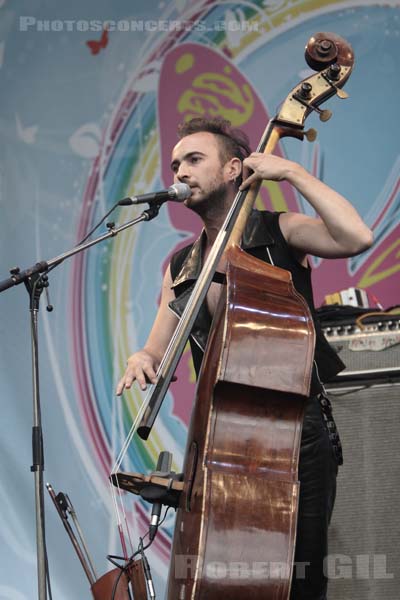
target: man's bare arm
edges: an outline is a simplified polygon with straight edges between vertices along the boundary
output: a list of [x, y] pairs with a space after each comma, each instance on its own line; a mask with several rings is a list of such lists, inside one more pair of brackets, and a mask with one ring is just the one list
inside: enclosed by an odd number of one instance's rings
[[148, 380], [154, 384], [156, 377], [156, 372], [176, 327], [179, 319], [169, 310], [168, 303], [175, 298], [173, 291], [171, 290], [172, 282], [170, 267], [168, 267], [164, 276], [162, 287], [161, 302], [154, 323], [147, 341], [144, 347], [130, 356], [127, 361], [127, 368], [116, 389], [116, 394], [121, 395], [125, 389], [130, 389], [136, 379], [142, 390], [146, 389]]
[[319, 219], [296, 213], [285, 213], [280, 216], [280, 225], [282, 232], [290, 246], [304, 255], [309, 254], [326, 258], [339, 258], [355, 255], [370, 247], [373, 242], [373, 235], [350, 202], [337, 192], [313, 176], [298, 164], [274, 155], [266, 155], [258, 153], [254, 153], [244, 161], [245, 167], [251, 169], [255, 172], [244, 181], [241, 187], [245, 188], [257, 179], [286, 180], [294, 186], [317, 212]]

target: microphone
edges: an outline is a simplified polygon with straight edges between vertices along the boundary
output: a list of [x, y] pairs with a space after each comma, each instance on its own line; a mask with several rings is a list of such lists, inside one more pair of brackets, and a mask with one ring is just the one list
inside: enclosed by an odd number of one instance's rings
[[153, 204], [154, 203], [162, 203], [166, 201], [172, 201], [181, 202], [192, 195], [191, 188], [186, 183], [176, 183], [169, 187], [168, 189], [125, 198], [119, 201], [117, 205], [126, 206], [135, 205], [145, 203]]
[[[157, 470], [152, 474], [154, 475], [165, 476], [170, 474], [170, 472], [172, 461], [172, 455], [169, 451], [164, 451], [159, 454], [157, 465]], [[156, 534], [159, 524], [162, 506], [162, 501], [154, 501], [151, 515], [151, 519], [149, 529], [149, 540], [152, 541]]]

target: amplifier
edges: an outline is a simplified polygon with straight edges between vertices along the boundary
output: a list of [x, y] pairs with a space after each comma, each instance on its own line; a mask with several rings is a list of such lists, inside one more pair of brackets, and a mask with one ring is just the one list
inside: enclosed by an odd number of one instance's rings
[[400, 421], [400, 386], [394, 384], [374, 385], [344, 391], [342, 386], [338, 392], [330, 392], [334, 415], [343, 447], [344, 463], [339, 470], [336, 501], [329, 530], [329, 554], [332, 561], [331, 579], [328, 588], [328, 600], [399, 600], [400, 566], [398, 500], [400, 485], [400, 462], [398, 425]]
[[328, 386], [345, 384], [352, 382], [360, 384], [370, 382], [374, 380], [384, 380], [388, 382], [395, 382], [400, 380], [400, 317], [396, 315], [391, 316], [384, 315], [380, 316], [369, 317], [363, 321], [364, 327], [360, 328], [354, 320], [345, 320], [322, 324], [325, 336], [332, 347], [346, 365], [346, 369], [339, 374]]

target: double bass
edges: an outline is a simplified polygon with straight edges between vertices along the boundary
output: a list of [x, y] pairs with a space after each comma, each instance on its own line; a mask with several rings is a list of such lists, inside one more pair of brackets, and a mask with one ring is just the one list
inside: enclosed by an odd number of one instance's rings
[[[307, 302], [295, 289], [289, 272], [261, 261], [241, 250], [240, 241], [260, 186], [254, 183], [250, 189], [238, 193], [206, 261], [157, 373], [157, 382], [152, 385], [131, 431], [127, 444], [136, 430], [142, 439], [147, 439], [221, 257], [226, 262], [226, 279], [214, 317], [200, 373], [185, 453], [182, 490], [179, 497], [168, 583], [168, 600], [239, 600], [246, 597], [255, 600], [285, 600], [289, 598], [293, 567], [299, 494], [298, 463], [305, 400], [309, 394], [314, 353], [315, 335], [312, 318]], [[317, 111], [322, 121], [330, 119], [331, 111], [319, 109], [323, 101], [337, 93], [341, 98], [348, 96], [341, 89], [350, 75], [354, 60], [352, 49], [344, 39], [332, 33], [318, 33], [308, 41], [305, 54], [307, 62], [317, 73], [300, 82], [291, 92], [276, 115], [266, 127], [257, 151], [270, 154], [279, 140], [286, 136], [314, 139], [315, 131], [304, 132], [304, 120], [313, 111]], [[114, 470], [113, 479], [118, 483], [117, 469], [119, 462]]]

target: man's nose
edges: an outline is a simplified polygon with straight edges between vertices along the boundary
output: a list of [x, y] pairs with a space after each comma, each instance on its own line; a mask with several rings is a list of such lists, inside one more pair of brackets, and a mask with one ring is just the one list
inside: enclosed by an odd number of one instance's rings
[[182, 163], [181, 163], [178, 168], [177, 172], [175, 174], [175, 178], [180, 181], [184, 182], [189, 176], [188, 170], [186, 166]]

